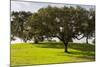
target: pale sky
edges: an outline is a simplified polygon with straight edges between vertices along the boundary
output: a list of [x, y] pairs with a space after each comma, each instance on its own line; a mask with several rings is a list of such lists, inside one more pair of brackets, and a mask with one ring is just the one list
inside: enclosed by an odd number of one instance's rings
[[[36, 2], [29, 2], [15, 1], [11, 1], [11, 11], [27, 11], [36, 12], [41, 8], [49, 6], [47, 5], [59, 7], [70, 6], [74, 6], [72, 7], [78, 6], [76, 5], [66, 4], [60, 4], [50, 3]], [[95, 8], [96, 7], [92, 5], [77, 5], [79, 6], [80, 6], [87, 9], [91, 8]]]
[[[64, 4], [60, 4], [50, 3], [36, 2], [29, 2], [15, 1], [11, 1], [11, 11], [29, 11], [33, 13], [36, 12], [41, 8], [47, 7], [49, 5], [54, 7], [55, 6], [61, 8], [59, 7], [70, 6], [76, 7], [74, 6], [80, 6], [87, 9], [87, 10], [91, 8], [95, 8], [95, 6], [91, 5], [78, 5]], [[87, 38], [84, 38], [80, 40], [73, 39], [75, 40], [72, 41], [80, 43], [85, 43], [85, 39]], [[21, 42], [21, 40], [19, 39], [18, 39], [13, 42], [12, 40], [12, 43]], [[94, 39], [89, 39], [89, 43], [92, 43], [92, 40]], [[57, 38], [56, 40], [58, 40]]]

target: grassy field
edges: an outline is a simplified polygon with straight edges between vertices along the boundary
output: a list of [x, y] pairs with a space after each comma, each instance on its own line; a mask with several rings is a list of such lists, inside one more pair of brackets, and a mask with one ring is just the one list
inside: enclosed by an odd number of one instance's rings
[[16, 44], [12, 44], [11, 47], [11, 66], [15, 66], [26, 65], [31, 65], [46, 64], [52, 64], [61, 63], [65, 63], [80, 62], [84, 62], [95, 61], [95, 47], [94, 45], [84, 44], [69, 43], [68, 47], [69, 53], [64, 53], [64, 48], [62, 43], [41, 43], [37, 44], [25, 43], [20, 43]]

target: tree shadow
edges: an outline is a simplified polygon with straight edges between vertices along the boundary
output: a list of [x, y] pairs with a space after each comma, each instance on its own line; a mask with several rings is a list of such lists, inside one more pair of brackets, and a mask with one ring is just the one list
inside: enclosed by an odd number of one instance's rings
[[[95, 45], [87, 44], [74, 43], [69, 43], [68, 46], [68, 48], [73, 49], [79, 50], [82, 51], [95, 51]], [[56, 43], [58, 42], [50, 42], [44, 43], [45, 42], [41, 43], [35, 44], [36, 47], [47, 48], [53, 48], [60, 49], [64, 48], [64, 44], [60, 42]]]
[[67, 53], [63, 52], [56, 54], [59, 56], [66, 56], [79, 58], [87, 59], [91, 60], [95, 60], [95, 52], [93, 51], [70, 51]]
[[40, 43], [35, 45], [38, 47], [45, 48], [55, 48], [59, 49], [64, 48], [64, 45], [61, 43]]
[[77, 55], [88, 56], [94, 56], [96, 54], [93, 52], [88, 52], [90, 51], [86, 52], [88, 51], [84, 52], [78, 52], [70, 51], [69, 54], [73, 55]]
[[68, 47], [72, 49], [74, 49], [84, 51], [95, 51], [95, 45], [88, 44], [82, 43], [84, 44], [76, 43], [69, 43]]
[[[95, 60], [95, 46], [94, 45], [86, 44], [73, 43], [69, 43], [68, 46], [69, 52], [67, 53], [63, 52], [59, 53], [56, 54], [59, 56], [67, 56], [79, 58], [87, 59], [91, 60]], [[46, 42], [48, 43], [43, 43], [33, 44], [37, 47], [46, 48], [51, 48], [62, 49], [63, 48], [64, 50], [64, 44], [62, 43], [50, 43]], [[80, 50], [79, 51], [69, 50], [71, 49]], [[69, 48], [70, 48], [70, 49], [69, 49]]]

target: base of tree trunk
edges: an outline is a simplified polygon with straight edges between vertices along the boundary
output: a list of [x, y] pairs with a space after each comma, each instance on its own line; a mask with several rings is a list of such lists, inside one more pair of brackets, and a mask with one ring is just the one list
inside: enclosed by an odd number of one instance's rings
[[68, 53], [68, 51], [63, 51], [66, 53]]
[[68, 43], [64, 43], [65, 51], [63, 52], [68, 53]]
[[38, 41], [33, 42], [36, 44], [38, 44]]

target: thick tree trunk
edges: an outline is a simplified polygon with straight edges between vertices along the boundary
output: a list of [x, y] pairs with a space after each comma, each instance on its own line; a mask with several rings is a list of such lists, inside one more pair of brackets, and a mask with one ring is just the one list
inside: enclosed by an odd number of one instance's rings
[[68, 53], [68, 43], [70, 39], [68, 38], [63, 38], [65, 37], [63, 33], [60, 37], [58, 35], [57, 37], [63, 42], [64, 46], [64, 52]]
[[63, 52], [68, 52], [68, 42], [64, 42], [64, 49], [65, 51]]

